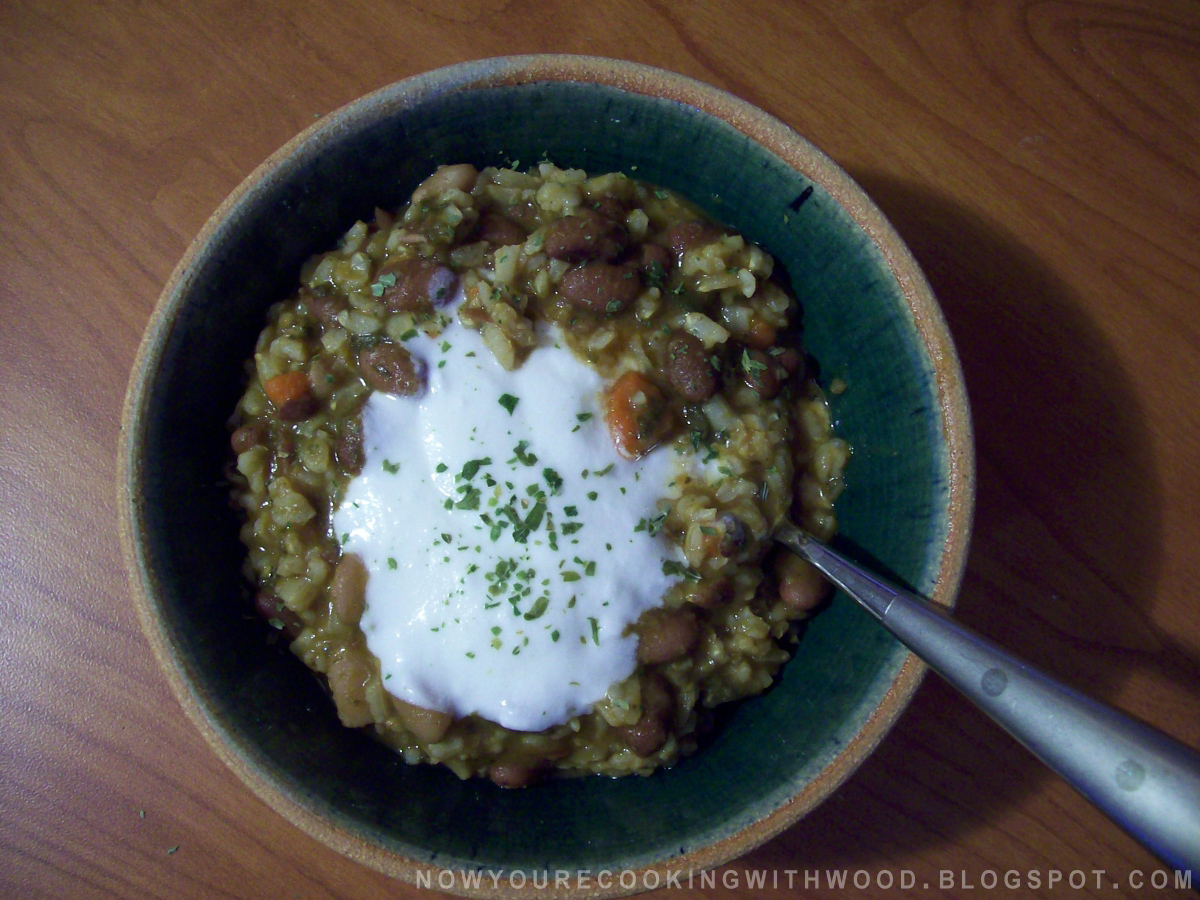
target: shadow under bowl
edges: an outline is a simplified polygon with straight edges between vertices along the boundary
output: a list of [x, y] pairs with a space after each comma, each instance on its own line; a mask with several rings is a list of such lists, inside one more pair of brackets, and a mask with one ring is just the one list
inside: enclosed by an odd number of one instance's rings
[[679, 192], [774, 255], [803, 306], [806, 348], [820, 361], [823, 382], [840, 378], [847, 390], [830, 398], [838, 430], [854, 450], [838, 512], [842, 535], [913, 589], [951, 607], [964, 567], [973, 499], [973, 451], [962, 374], [945, 323], [923, 276], [891, 226], [842, 169], [780, 122], [725, 92], [677, 75], [629, 63], [587, 57], [539, 56], [485, 60], [438, 70], [382, 89], [326, 117], [276, 153], [235, 190], [202, 230], [167, 284], [139, 351], [127, 396], [120, 452], [123, 545], [144, 630], [179, 699], [220, 757], [268, 804], [320, 841], [388, 874], [436, 888], [445, 869], [505, 874], [500, 881], [455, 879], [449, 890], [483, 896], [520, 894], [532, 873], [631, 872], [608, 887], [575, 879], [561, 895], [610, 896], [644, 888], [666, 872], [708, 869], [759, 845], [817, 806], [864, 760], [902, 712], [924, 672], [923, 666], [844, 595], [815, 617], [774, 689], [735, 708], [704, 751], [648, 778], [558, 780], [508, 792], [482, 780], [462, 781], [440, 767], [412, 767], [366, 734], [341, 727], [325, 694], [281, 643], [272, 647], [251, 615], [236, 516], [221, 476], [229, 454], [226, 423], [244, 386], [243, 360], [250, 358], [268, 306], [294, 292], [301, 264], [379, 206], [394, 207], [438, 164], [531, 165], [543, 159], [595, 173], [617, 170]]

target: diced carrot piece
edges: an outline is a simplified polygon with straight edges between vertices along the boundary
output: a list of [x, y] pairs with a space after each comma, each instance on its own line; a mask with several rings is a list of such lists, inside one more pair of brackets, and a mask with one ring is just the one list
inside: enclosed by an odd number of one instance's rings
[[309, 395], [311, 388], [306, 374], [298, 371], [293, 371], [280, 374], [267, 379], [263, 385], [263, 389], [273, 406], [277, 409], [281, 409], [288, 403], [293, 401], [302, 400]]

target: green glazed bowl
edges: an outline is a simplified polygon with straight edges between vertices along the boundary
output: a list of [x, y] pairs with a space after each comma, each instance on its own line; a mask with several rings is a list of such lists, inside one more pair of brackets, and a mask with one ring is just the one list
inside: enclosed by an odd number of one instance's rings
[[725, 92], [680, 76], [630, 63], [586, 57], [535, 56], [485, 60], [443, 69], [389, 86], [333, 113], [278, 151], [240, 186], [205, 225], [166, 286], [140, 349], [126, 401], [121, 456], [123, 543], [144, 630], [179, 699], [216, 751], [263, 800], [309, 834], [372, 867], [420, 885], [471, 895], [613, 896], [655, 886], [674, 873], [707, 869], [750, 850], [811, 811], [854, 771], [894, 723], [919, 683], [924, 667], [844, 595], [813, 619], [775, 689], [736, 708], [709, 747], [672, 768], [647, 778], [561, 780], [507, 792], [483, 780], [461, 781], [441, 767], [412, 767], [364, 733], [343, 729], [315, 679], [282, 647], [265, 644], [261, 625], [249, 620], [237, 523], [220, 476], [228, 454], [226, 425], [268, 306], [294, 291], [301, 263], [378, 207], [397, 207], [426, 173], [444, 162], [529, 165], [543, 159], [597, 173], [616, 169], [680, 192], [775, 255], [803, 306], [807, 346], [820, 363], [823, 382], [837, 377], [848, 387], [831, 401], [838, 429], [854, 449], [840, 505], [841, 538], [918, 592], [951, 607], [965, 563], [973, 500], [973, 452], [962, 375], [944, 320], [918, 267], [884, 217], [842, 170], [785, 125]]

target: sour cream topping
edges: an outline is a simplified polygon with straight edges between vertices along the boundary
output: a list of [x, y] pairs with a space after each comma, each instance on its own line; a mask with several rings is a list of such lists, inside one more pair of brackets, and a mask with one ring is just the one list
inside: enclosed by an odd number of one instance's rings
[[369, 574], [362, 626], [370, 651], [379, 658], [386, 690], [412, 704], [461, 716], [473, 713], [515, 730], [539, 731], [588, 711], [635, 668], [636, 637], [625, 632], [644, 610], [656, 606], [683, 570], [679, 551], [659, 533], [661, 501], [672, 479], [681, 475], [687, 458], [664, 448], [631, 462], [616, 454], [601, 409], [602, 378], [548, 334], [517, 370], [504, 371], [477, 332], [459, 324], [456, 316], [437, 338], [413, 337], [404, 346], [427, 365], [427, 390], [418, 397], [371, 394], [363, 410], [365, 465], [351, 482], [332, 522], [345, 551], [362, 557]]

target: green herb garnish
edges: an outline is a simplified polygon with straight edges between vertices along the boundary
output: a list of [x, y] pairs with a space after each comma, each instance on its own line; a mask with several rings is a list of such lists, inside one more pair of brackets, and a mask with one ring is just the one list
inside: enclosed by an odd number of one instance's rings
[[549, 597], [542, 594], [530, 609], [523, 616], [524, 620], [531, 621], [536, 619], [544, 614], [549, 604]]
[[668, 560], [663, 562], [662, 567], [662, 571], [664, 575], [680, 577], [693, 581], [699, 581], [701, 577], [700, 573], [695, 569], [677, 561]]
[[371, 292], [374, 297], [382, 297], [387, 290], [395, 286], [397, 282], [397, 276], [393, 273], [388, 273], [379, 277], [376, 282], [372, 283], [370, 287]]

